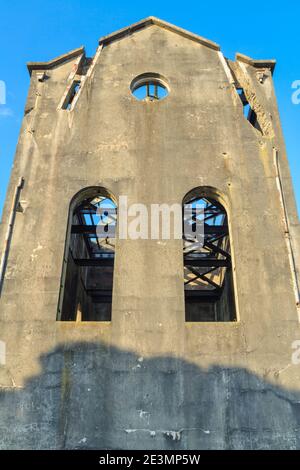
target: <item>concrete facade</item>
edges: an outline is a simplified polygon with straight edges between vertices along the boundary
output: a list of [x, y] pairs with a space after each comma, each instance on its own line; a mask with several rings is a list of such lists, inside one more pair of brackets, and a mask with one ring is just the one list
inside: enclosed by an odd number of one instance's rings
[[[20, 194], [21, 211], [16, 212], [0, 302], [0, 338], [6, 345], [5, 364], [0, 365], [0, 448], [88, 449], [217, 449], [300, 448], [300, 366], [292, 363], [293, 341], [300, 339], [297, 282], [300, 230], [272, 80], [274, 61], [255, 61], [238, 53], [235, 61], [225, 60], [217, 45], [154, 18], [150, 18], [101, 40], [93, 61], [86, 59], [83, 47], [47, 63], [30, 63], [30, 88], [1, 226], [1, 247], [4, 247], [14, 196], [20, 177], [25, 179]], [[64, 322], [56, 321], [70, 201], [81, 190], [89, 187], [104, 187], [117, 197], [127, 194], [129, 203], [181, 203], [185, 195], [195, 187], [207, 188], [224, 204], [229, 217], [237, 322], [185, 323], [182, 250], [182, 240], [117, 240], [111, 322]], [[135, 77], [146, 72], [158, 73], [167, 79], [170, 90], [168, 98], [155, 102], [139, 101], [130, 93], [130, 84]], [[69, 86], [78, 76], [83, 85], [71, 111], [61, 107]], [[248, 101], [257, 115], [260, 132], [244, 116], [237, 87], [243, 88]]]

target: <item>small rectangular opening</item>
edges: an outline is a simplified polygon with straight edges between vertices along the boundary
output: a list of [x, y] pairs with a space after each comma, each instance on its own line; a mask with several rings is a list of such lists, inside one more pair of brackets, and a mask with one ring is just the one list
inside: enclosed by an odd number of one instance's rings
[[258, 122], [256, 113], [252, 108], [245, 95], [244, 90], [243, 88], [236, 88], [236, 90], [242, 102], [243, 106], [243, 113], [245, 117], [251, 124], [251, 125], [262, 133], [262, 130]]
[[79, 91], [81, 86], [81, 82], [79, 80], [75, 80], [72, 84], [68, 92], [62, 107], [62, 109], [69, 110], [72, 108], [72, 103], [73, 103], [75, 98]]

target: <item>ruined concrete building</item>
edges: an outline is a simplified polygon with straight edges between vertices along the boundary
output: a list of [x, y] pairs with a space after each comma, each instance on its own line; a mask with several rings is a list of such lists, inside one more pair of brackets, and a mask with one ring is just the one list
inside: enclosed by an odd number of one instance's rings
[[[83, 47], [46, 62], [29, 62], [30, 87], [1, 227], [1, 269], [0, 330], [1, 349], [0, 382], [0, 448], [91, 449], [209, 449], [300, 448], [300, 366], [296, 354], [300, 344], [298, 267], [300, 231], [273, 84], [274, 60], [255, 60], [238, 53], [235, 60], [226, 60], [216, 43], [152, 17], [100, 39], [95, 57], [87, 58]], [[117, 232], [120, 198], [126, 196], [128, 204], [158, 204], [188, 206], [201, 201], [204, 232], [202, 245], [186, 237], [120, 237]], [[99, 224], [109, 233], [103, 238], [96, 236]], [[196, 222], [192, 209], [190, 223]]]

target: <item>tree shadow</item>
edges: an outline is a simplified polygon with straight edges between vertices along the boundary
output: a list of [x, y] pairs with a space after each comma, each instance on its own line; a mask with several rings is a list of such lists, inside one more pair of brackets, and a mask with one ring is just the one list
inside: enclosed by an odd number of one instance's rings
[[133, 353], [100, 343], [78, 342], [58, 347], [41, 358], [42, 373], [30, 379], [23, 389], [5, 390], [0, 391], [1, 408], [0, 449], [169, 449], [174, 450], [193, 449], [295, 449], [300, 447], [300, 393], [275, 386], [243, 368], [233, 368], [214, 366], [206, 370], [179, 358], [169, 357], [142, 358]]

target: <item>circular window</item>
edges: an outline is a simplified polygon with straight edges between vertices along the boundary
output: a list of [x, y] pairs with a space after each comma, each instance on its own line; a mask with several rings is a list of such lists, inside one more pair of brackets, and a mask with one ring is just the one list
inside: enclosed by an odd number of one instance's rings
[[151, 101], [155, 101], [160, 100], [166, 97], [169, 93], [169, 87], [166, 80], [161, 75], [153, 73], [146, 73], [136, 77], [132, 82], [130, 86], [131, 93], [139, 100]]

